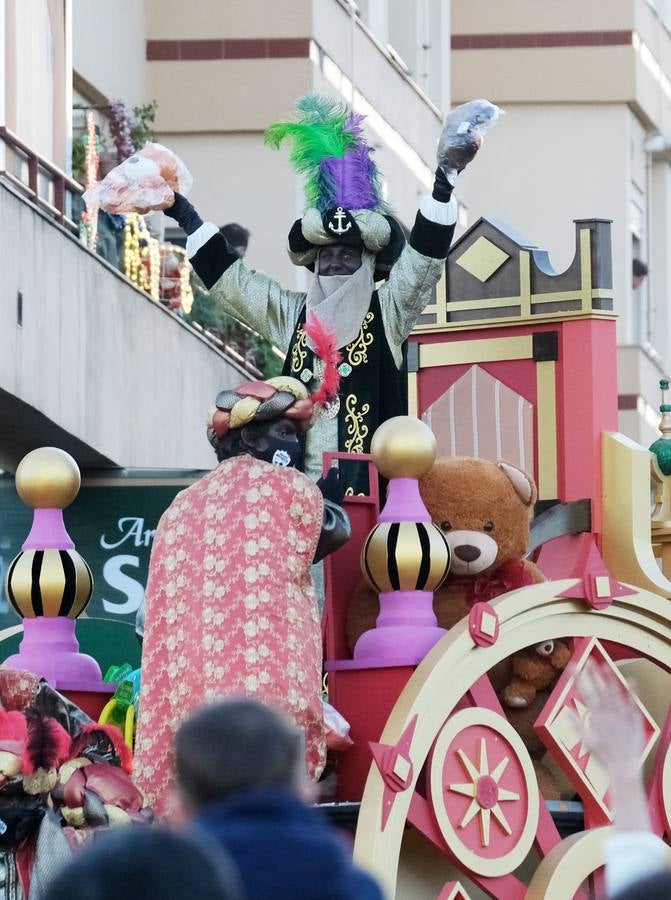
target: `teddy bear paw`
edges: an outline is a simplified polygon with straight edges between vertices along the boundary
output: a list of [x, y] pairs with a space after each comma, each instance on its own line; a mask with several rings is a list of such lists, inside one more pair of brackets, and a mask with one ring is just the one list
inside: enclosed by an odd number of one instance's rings
[[503, 699], [506, 706], [513, 708], [523, 708], [528, 706], [532, 701], [536, 694], [536, 688], [529, 684], [514, 682], [505, 688], [503, 694]]

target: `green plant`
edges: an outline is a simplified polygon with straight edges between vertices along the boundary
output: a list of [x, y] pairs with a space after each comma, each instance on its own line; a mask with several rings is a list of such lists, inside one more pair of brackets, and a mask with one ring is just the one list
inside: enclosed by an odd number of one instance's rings
[[237, 353], [263, 373], [265, 379], [281, 374], [282, 362], [273, 349], [271, 344], [234, 318], [223, 311], [204, 289], [194, 284], [194, 301], [190, 314], [184, 318], [212, 333], [226, 344], [233, 347]]
[[72, 155], [71, 159], [72, 171], [72, 177], [81, 183], [84, 183], [85, 179], [86, 151], [86, 143], [84, 135], [73, 137], [72, 144]]
[[157, 110], [157, 101], [154, 100], [148, 103], [133, 107], [133, 113], [131, 121], [130, 135], [133, 144], [136, 150], [140, 150], [147, 141], [155, 142], [157, 137], [153, 127]]

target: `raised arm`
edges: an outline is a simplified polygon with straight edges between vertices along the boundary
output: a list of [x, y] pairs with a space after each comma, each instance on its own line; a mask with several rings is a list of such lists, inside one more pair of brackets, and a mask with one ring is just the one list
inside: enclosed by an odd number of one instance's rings
[[435, 287], [441, 276], [455, 227], [457, 209], [455, 200], [451, 198], [452, 188], [441, 168], [436, 170], [436, 177], [432, 194], [425, 197], [421, 204], [409, 239], [399, 259], [391, 270], [389, 278], [379, 290], [383, 320], [390, 347], [399, 347], [407, 339], [425, 307], [431, 300]]
[[284, 290], [277, 281], [246, 267], [216, 226], [211, 223], [204, 223], [187, 199], [176, 193], [174, 206], [164, 211], [167, 215], [176, 220], [187, 234], [187, 253], [194, 268], [215, 301], [219, 302], [225, 311], [244, 323], [284, 352], [288, 350], [299, 313], [305, 302], [305, 295], [300, 292]]

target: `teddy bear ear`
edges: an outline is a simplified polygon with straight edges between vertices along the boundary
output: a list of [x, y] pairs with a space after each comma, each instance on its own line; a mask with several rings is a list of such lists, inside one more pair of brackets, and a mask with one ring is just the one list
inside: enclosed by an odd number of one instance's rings
[[498, 460], [497, 465], [510, 481], [513, 487], [525, 506], [530, 507], [535, 503], [537, 496], [536, 487], [532, 479], [521, 469], [503, 460]]

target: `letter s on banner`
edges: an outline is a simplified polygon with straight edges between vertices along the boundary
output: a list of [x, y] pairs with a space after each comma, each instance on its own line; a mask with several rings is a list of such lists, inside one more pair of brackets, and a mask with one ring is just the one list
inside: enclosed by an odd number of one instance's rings
[[140, 607], [144, 594], [144, 588], [142, 584], [122, 571], [123, 566], [132, 566], [136, 568], [140, 567], [140, 558], [133, 555], [118, 555], [106, 560], [103, 569], [103, 577], [109, 586], [118, 590], [122, 593], [126, 594], [127, 600], [119, 602], [110, 601], [103, 598], [102, 602], [104, 611], [118, 615], [128, 615], [136, 612]]

